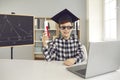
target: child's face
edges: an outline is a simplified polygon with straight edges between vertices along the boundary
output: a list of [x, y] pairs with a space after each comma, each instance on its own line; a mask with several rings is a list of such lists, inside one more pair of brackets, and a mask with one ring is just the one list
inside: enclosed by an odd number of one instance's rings
[[71, 22], [65, 22], [67, 23], [60, 24], [60, 31], [62, 35], [65, 39], [68, 39], [69, 38], [73, 27]]

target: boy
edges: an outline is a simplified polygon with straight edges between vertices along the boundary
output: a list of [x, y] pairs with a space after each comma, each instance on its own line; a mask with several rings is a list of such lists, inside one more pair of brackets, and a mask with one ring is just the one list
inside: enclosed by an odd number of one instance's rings
[[57, 23], [59, 24], [59, 28], [60, 32], [61, 35], [57, 38], [52, 41], [49, 44], [45, 41], [49, 38], [48, 37], [44, 35], [46, 34], [45, 32], [42, 39], [44, 48], [44, 54], [47, 61], [55, 60], [60, 61], [64, 61], [64, 64], [68, 66], [70, 66], [78, 62], [80, 62], [84, 61], [84, 57], [83, 56], [84, 52], [81, 50], [83, 50], [81, 46], [82, 46], [82, 45], [78, 39], [73, 36], [71, 36], [72, 28], [73, 30], [73, 25], [72, 23], [80, 19], [78, 18], [69, 11], [70, 10], [65, 9], [64, 10], [52, 17], [52, 21], [53, 20]]

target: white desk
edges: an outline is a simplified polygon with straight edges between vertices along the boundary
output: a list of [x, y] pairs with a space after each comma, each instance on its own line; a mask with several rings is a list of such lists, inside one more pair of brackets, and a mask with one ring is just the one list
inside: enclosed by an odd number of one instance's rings
[[[54, 61], [50, 62], [43, 61], [27, 60], [14, 60], [0, 59], [0, 80], [84, 80], [84, 79], [66, 70], [66, 66], [64, 66], [62, 62], [58, 62]], [[93, 78], [85, 79], [88, 80], [120, 80], [120, 70], [110, 73], [99, 76]]]

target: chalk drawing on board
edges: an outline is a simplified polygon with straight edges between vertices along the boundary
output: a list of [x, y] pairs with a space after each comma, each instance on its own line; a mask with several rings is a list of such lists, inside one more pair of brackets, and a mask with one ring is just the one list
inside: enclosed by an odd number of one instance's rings
[[31, 16], [18, 16], [14, 15], [16, 16], [12, 15], [0, 15], [0, 46], [6, 46], [17, 45], [32, 44], [33, 44], [33, 17]]

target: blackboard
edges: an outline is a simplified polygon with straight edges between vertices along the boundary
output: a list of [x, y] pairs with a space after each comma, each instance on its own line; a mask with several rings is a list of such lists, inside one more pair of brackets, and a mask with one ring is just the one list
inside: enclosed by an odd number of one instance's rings
[[34, 20], [33, 16], [29, 16], [17, 15], [12, 15], [0, 14], [0, 46], [11, 46], [20, 45], [33, 44], [33, 20]]

